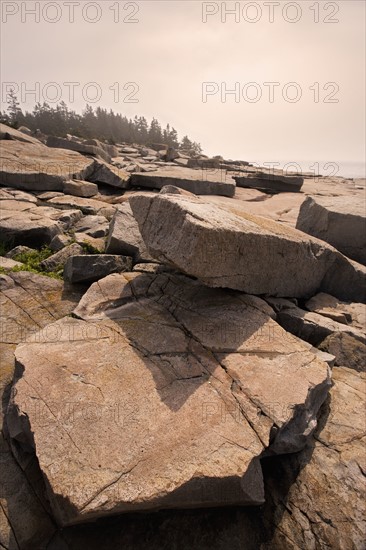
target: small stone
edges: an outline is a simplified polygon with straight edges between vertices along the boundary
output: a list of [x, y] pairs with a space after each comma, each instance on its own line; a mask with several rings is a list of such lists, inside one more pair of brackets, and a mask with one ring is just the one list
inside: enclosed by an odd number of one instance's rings
[[123, 256], [109, 255], [83, 255], [79, 256], [72, 256], [67, 261], [64, 270], [64, 279], [71, 283], [91, 283], [103, 278], [113, 273], [120, 273], [132, 270], [132, 258]]

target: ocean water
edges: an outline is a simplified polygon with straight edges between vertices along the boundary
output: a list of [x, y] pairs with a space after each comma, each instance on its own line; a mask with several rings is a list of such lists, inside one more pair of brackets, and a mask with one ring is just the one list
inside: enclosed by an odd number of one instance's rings
[[[315, 175], [330, 176], [334, 176], [346, 178], [366, 178], [366, 166], [365, 162], [330, 161], [287, 161], [282, 160], [277, 162], [280, 164], [275, 164], [275, 160], [272, 164], [277, 169], [283, 169], [288, 172], [296, 172], [301, 171], [301, 173], [311, 173]], [[260, 162], [252, 162], [256, 165], [267, 166], [272, 163], [269, 163], [264, 164], [264, 160]]]

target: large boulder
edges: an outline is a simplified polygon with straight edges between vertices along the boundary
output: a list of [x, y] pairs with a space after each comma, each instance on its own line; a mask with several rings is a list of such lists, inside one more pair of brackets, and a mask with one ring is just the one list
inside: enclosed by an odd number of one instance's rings
[[92, 254], [88, 255], [73, 255], [67, 259], [64, 270], [64, 280], [73, 283], [91, 283], [103, 278], [110, 274], [123, 272], [131, 270], [132, 266], [132, 259], [128, 257], [118, 255], [98, 254]]
[[355, 196], [341, 197], [308, 197], [301, 206], [296, 227], [300, 230], [323, 240], [329, 243], [351, 259], [366, 265], [366, 199]]
[[14, 140], [0, 142], [0, 184], [30, 191], [62, 191], [64, 182], [71, 179], [86, 179], [94, 170], [94, 159], [85, 157], [77, 152], [60, 149], [51, 149], [42, 144], [26, 143]]
[[262, 474], [259, 459], [262, 455], [292, 452], [302, 449], [316, 425], [317, 413], [330, 388], [330, 370], [301, 341], [282, 330], [270, 316], [272, 310], [258, 298], [206, 287], [181, 275], [144, 275], [128, 273], [112, 275], [94, 284], [84, 296], [74, 313], [79, 319], [66, 318], [53, 324], [17, 348], [17, 379], [7, 417], [9, 433], [15, 445], [34, 450], [47, 483], [48, 497], [59, 525], [67, 525], [121, 512], [164, 508], [262, 504], [264, 498]]
[[126, 171], [122, 169], [99, 160], [97, 161], [95, 169], [91, 176], [88, 178], [91, 182], [103, 184], [122, 189], [127, 189], [130, 185], [130, 174]]
[[31, 203], [24, 202], [19, 204], [24, 207], [21, 209], [16, 209], [20, 205], [15, 201], [0, 201], [0, 227], [1, 239], [7, 246], [14, 247], [20, 245], [26, 245], [32, 247], [39, 247], [45, 244], [49, 244], [55, 236], [62, 233], [62, 224], [60, 220], [60, 212], [54, 209], [38, 207]]
[[105, 251], [109, 254], [120, 254], [133, 257], [135, 262], [144, 261], [151, 261], [151, 257], [148, 253], [140, 232], [138, 224], [133, 215], [130, 204], [128, 201], [118, 206], [114, 216], [111, 221], [109, 229], [109, 234]]
[[175, 167], [170, 168], [166, 168], [147, 173], [136, 173], [131, 175], [131, 186], [154, 189], [160, 189], [167, 185], [172, 185], [186, 190], [198, 195], [221, 195], [229, 197], [233, 197], [235, 193], [235, 181], [224, 172], [217, 170], [192, 170], [187, 168]]
[[49, 136], [47, 140], [46, 145], [53, 148], [64, 149], [75, 151], [83, 154], [95, 156], [100, 158], [106, 162], [110, 162], [111, 158], [109, 154], [102, 148], [95, 143], [85, 142], [81, 142], [73, 140], [70, 140], [54, 136]]
[[274, 194], [282, 192], [299, 192], [305, 179], [300, 175], [290, 175], [278, 170], [270, 170], [250, 168], [248, 167], [242, 175], [242, 168], [239, 176], [234, 176], [234, 178], [238, 187], [246, 187], [259, 189], [263, 192]]
[[153, 257], [199, 279], [209, 286], [230, 288], [254, 294], [268, 294], [273, 296], [310, 297], [321, 289], [341, 298], [365, 302], [366, 278], [366, 269], [348, 260], [330, 246], [301, 232], [273, 221], [244, 213], [240, 216], [225, 211], [201, 199], [176, 195], [164, 195], [141, 194], [130, 197], [130, 204], [149, 252]]

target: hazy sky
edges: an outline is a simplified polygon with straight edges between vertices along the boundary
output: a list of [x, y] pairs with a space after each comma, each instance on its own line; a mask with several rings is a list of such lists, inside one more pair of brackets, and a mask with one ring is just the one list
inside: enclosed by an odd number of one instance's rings
[[[107, 0], [97, 2], [1, 1], [1, 55], [2, 105], [4, 109], [6, 83], [13, 82], [18, 85], [22, 107], [32, 108], [36, 100], [51, 102], [57, 95], [80, 112], [87, 102], [120, 111], [128, 116], [143, 115], [150, 120], [154, 115], [164, 124], [170, 122], [178, 131], [180, 138], [185, 134], [200, 142], [207, 154], [257, 161], [292, 160], [335, 161], [363, 161], [365, 152], [365, 2], [346, 0], [335, 2], [246, 2], [156, 1], [120, 2]], [[80, 83], [74, 86], [74, 99], [69, 82]], [[36, 89], [36, 95], [26, 91]]]

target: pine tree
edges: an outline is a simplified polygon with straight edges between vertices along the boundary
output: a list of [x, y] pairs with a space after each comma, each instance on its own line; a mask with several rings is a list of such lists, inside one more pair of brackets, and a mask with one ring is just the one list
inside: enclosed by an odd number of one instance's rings
[[20, 126], [20, 120], [23, 114], [20, 105], [13, 89], [9, 92], [7, 100], [8, 106], [7, 110], [9, 114], [9, 121], [10, 125], [16, 128]]

